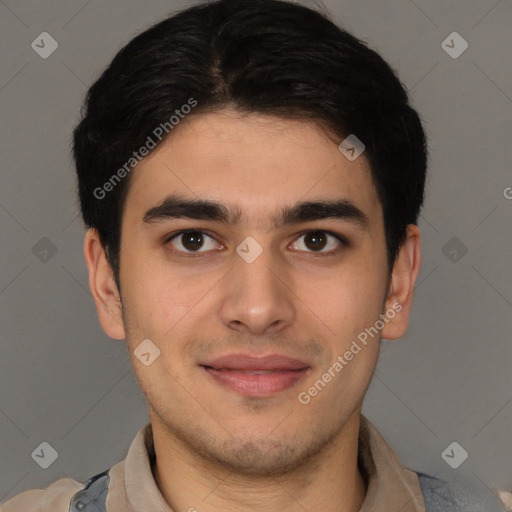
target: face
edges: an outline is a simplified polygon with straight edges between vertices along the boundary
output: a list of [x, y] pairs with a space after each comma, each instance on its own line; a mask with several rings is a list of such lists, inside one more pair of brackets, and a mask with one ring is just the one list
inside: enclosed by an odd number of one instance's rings
[[[123, 214], [120, 261], [122, 316], [115, 325], [109, 315], [100, 316], [105, 331], [113, 337], [126, 338], [136, 378], [147, 399], [153, 427], [208, 460], [241, 473], [275, 475], [301, 465], [338, 436], [350, 421], [357, 417], [378, 358], [380, 336], [401, 322], [397, 307], [393, 319], [382, 321], [383, 316], [396, 302], [389, 292], [383, 215], [364, 154], [350, 162], [327, 135], [315, 124], [252, 114], [243, 116], [228, 110], [191, 117], [133, 171]], [[217, 203], [225, 208], [218, 210], [212, 204], [194, 209], [178, 205], [178, 200]], [[303, 203], [329, 203], [329, 208], [312, 205], [305, 209], [296, 206]], [[145, 364], [135, 354], [145, 352]]]

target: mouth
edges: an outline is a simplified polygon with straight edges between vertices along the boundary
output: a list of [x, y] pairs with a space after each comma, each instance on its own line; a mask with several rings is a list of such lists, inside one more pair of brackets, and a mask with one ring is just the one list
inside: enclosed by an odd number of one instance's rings
[[310, 369], [308, 364], [299, 360], [276, 354], [260, 358], [239, 354], [230, 354], [200, 365], [215, 383], [245, 396], [272, 396], [295, 385], [302, 380]]

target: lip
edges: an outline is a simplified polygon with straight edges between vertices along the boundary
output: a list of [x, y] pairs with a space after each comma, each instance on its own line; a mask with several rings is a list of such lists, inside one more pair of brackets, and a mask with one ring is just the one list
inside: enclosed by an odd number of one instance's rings
[[254, 396], [261, 397], [273, 395], [293, 386], [303, 379], [309, 368], [305, 368], [297, 370], [283, 370], [269, 371], [269, 373], [249, 373], [237, 370], [218, 370], [208, 367], [202, 367], [217, 383], [226, 388], [245, 396]]
[[262, 357], [256, 357], [246, 354], [228, 354], [202, 364], [204, 366], [219, 370], [224, 369], [229, 370], [254, 371], [259, 370], [263, 371], [274, 370], [301, 370], [310, 366], [305, 362], [279, 354], [272, 354]]
[[260, 397], [274, 395], [298, 383], [306, 374], [310, 370], [310, 366], [305, 362], [282, 355], [274, 354], [259, 358], [243, 354], [230, 354], [210, 361], [201, 365], [213, 380], [225, 388], [246, 396], [256, 396]]

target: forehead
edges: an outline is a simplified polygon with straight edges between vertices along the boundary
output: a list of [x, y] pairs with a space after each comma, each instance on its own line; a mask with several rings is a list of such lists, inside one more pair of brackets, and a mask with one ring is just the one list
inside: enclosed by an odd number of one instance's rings
[[227, 207], [227, 218], [244, 225], [275, 227], [283, 205], [290, 205], [319, 198], [329, 201], [347, 200], [371, 218], [378, 220], [381, 215], [380, 205], [372, 182], [369, 165], [363, 155], [351, 162], [341, 153], [336, 142], [314, 122], [291, 120], [256, 114], [241, 114], [227, 110], [221, 112], [195, 115], [181, 123], [153, 153], [140, 162], [133, 172], [125, 204], [125, 217], [135, 215], [140, 222], [149, 208], [156, 207], [170, 195], [214, 201]]

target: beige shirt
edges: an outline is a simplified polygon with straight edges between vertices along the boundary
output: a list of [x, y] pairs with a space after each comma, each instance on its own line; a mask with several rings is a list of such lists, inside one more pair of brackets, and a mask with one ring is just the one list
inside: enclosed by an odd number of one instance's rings
[[[370, 421], [361, 415], [361, 424], [359, 438], [359, 448], [360, 462], [368, 478], [368, 486], [366, 498], [359, 512], [426, 512], [417, 475], [402, 466], [394, 452]], [[173, 512], [164, 499], [155, 482], [151, 468], [155, 458], [151, 422], [139, 430], [128, 451], [126, 459], [113, 466], [109, 471], [110, 479], [106, 503], [106, 512]], [[85, 483], [81, 483], [71, 478], [64, 478], [56, 481], [45, 489], [33, 489], [22, 492], [0, 506], [0, 512], [68, 512], [70, 500], [74, 494], [85, 487]]]

